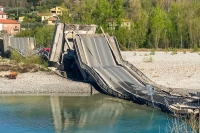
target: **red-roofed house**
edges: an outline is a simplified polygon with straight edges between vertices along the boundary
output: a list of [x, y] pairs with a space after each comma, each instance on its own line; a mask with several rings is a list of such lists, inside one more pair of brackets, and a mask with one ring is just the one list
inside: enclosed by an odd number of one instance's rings
[[52, 17], [48, 19], [47, 20], [47, 24], [50, 25], [55, 25], [57, 20], [57, 18], [56, 17]]
[[14, 20], [7, 19], [7, 16], [5, 12], [1, 11], [0, 12], [0, 31], [4, 30], [5, 32], [6, 30], [9, 35], [14, 35], [16, 33], [20, 32], [20, 23]]
[[10, 35], [13, 35], [19, 32], [20, 32], [20, 23], [14, 20], [6, 19], [0, 19], [0, 32], [1, 30], [8, 31], [6, 32]]

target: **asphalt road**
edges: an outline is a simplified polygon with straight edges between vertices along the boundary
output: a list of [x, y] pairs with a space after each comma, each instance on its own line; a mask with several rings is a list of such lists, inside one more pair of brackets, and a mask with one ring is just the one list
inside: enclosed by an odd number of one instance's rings
[[101, 75], [101, 76], [107, 84], [117, 91], [122, 93], [127, 92], [134, 93], [135, 91], [133, 88], [133, 86], [138, 86], [136, 87], [140, 89], [146, 94], [147, 94], [147, 90], [143, 87], [146, 87], [138, 81], [138, 80], [122, 67], [117, 65], [115, 61], [114, 57], [107, 42], [105, 37], [99, 37], [101, 36], [96, 37], [92, 36], [81, 36], [81, 37], [83, 41], [83, 46], [85, 54], [87, 59], [88, 65], [94, 69], [97, 73]]

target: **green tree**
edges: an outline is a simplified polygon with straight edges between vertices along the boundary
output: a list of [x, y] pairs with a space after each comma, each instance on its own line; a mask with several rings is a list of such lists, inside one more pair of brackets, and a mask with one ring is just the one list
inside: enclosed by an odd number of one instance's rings
[[81, 22], [81, 23], [86, 24], [92, 24], [94, 23], [94, 19], [93, 16], [95, 8], [96, 2], [96, 0], [86, 0], [82, 1], [80, 12]]
[[161, 35], [162, 34], [165, 32], [166, 27], [166, 23], [168, 19], [167, 20], [167, 15], [165, 11], [161, 9], [157, 6], [156, 6], [153, 11], [152, 15], [150, 19], [150, 31], [151, 31], [150, 35], [153, 41], [152, 43], [155, 44], [151, 47], [154, 47], [156, 49], [158, 48]]
[[123, 0], [115, 0], [111, 5], [111, 11], [110, 9], [111, 13], [110, 11], [111, 16], [110, 14], [111, 18], [115, 21], [113, 22], [116, 23], [116, 27], [115, 28], [116, 30], [121, 26], [123, 14]]
[[133, 40], [134, 48], [143, 47], [149, 47], [146, 42], [146, 44], [145, 45], [148, 29], [148, 27], [149, 17], [146, 11], [144, 10], [143, 10], [138, 14], [138, 18], [135, 22], [135, 24], [133, 28], [131, 29], [133, 33], [131, 37]]
[[51, 41], [52, 41], [54, 26], [45, 26], [41, 28], [36, 28], [35, 31], [36, 31], [35, 33], [36, 43], [38, 47], [41, 46], [45, 47], [50, 46]]
[[60, 22], [69, 23], [71, 22], [71, 19], [67, 11], [63, 11], [61, 16], [59, 16], [59, 19], [62, 21]]
[[107, 27], [107, 19], [109, 18], [110, 6], [109, 2], [106, 0], [98, 0], [96, 6], [96, 8], [93, 15], [95, 19], [95, 25], [96, 23], [99, 27], [102, 26], [105, 30]]
[[53, 34], [54, 26], [45, 26], [41, 27], [38, 27], [32, 30], [28, 30], [22, 31], [14, 36], [19, 37], [35, 37], [36, 41], [36, 45], [39, 47], [41, 46], [45, 47], [50, 46], [51, 40], [52, 42]]
[[[173, 24], [174, 30], [171, 37], [172, 37], [171, 39], [173, 44], [172, 47], [176, 48], [180, 47], [181, 48], [183, 47], [184, 39], [184, 34], [187, 34], [185, 25], [186, 26], [184, 21], [183, 8], [182, 9], [181, 5], [175, 4], [173, 4], [171, 8], [171, 10], [169, 16]], [[186, 35], [185, 37], [187, 37]]]

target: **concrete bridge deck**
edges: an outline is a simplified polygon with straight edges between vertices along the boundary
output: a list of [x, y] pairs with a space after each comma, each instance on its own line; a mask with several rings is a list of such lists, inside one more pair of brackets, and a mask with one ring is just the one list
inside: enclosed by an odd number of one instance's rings
[[[169, 89], [158, 85], [154, 83], [133, 65], [127, 62], [122, 59], [118, 44], [116, 38], [103, 34], [95, 34], [94, 26], [87, 28], [77, 29], [77, 27], [73, 29], [62, 23], [59, 23], [56, 28], [52, 45], [52, 50], [50, 55], [49, 60], [55, 63], [62, 65], [64, 57], [68, 57], [72, 55], [84, 79], [90, 82], [94, 82], [106, 93], [110, 95], [124, 99], [130, 100], [140, 104], [145, 104], [145, 105], [160, 109], [167, 112], [173, 113], [178, 110], [180, 114], [186, 114], [199, 108], [198, 102], [199, 104], [199, 97], [198, 99], [191, 97], [185, 97], [177, 95], [170, 94]], [[181, 105], [187, 106], [184, 110], [182, 107], [181, 111], [177, 108], [176, 103], [178, 103]], [[74, 46], [69, 46], [67, 50], [65, 45], [69, 45], [69, 43]], [[86, 31], [82, 30], [86, 29]], [[66, 42], [63, 38], [65, 38]], [[64, 56], [61, 54], [65, 54]]]

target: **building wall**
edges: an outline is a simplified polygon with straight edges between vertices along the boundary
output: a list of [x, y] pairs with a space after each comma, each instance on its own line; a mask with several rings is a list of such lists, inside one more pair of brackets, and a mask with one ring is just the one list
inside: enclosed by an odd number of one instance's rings
[[[130, 29], [131, 27], [131, 23], [128, 21], [124, 21], [122, 22], [120, 27], [122, 27]], [[108, 25], [109, 29], [115, 30], [115, 27], [118, 25], [114, 22], [108, 22]]]
[[53, 16], [41, 16], [41, 21], [47, 20], [48, 19], [52, 17]]
[[55, 25], [56, 21], [52, 21], [48, 20], [47, 23], [49, 25]]
[[0, 15], [0, 19], [7, 19], [7, 15]]
[[4, 7], [0, 8], [0, 11], [2, 11], [2, 13], [4, 8], [2, 8]]
[[3, 24], [0, 24], [0, 32], [2, 29]]
[[16, 33], [20, 32], [20, 24], [2, 24], [2, 30], [6, 30], [8, 33], [8, 34], [12, 35]]
[[54, 7], [56, 8], [52, 8], [51, 11], [52, 15], [54, 16], [58, 15], [62, 15], [62, 11], [67, 11], [67, 9], [59, 7]]
[[21, 17], [19, 17], [19, 22], [23, 22], [23, 21], [25, 17], [23, 16]]

